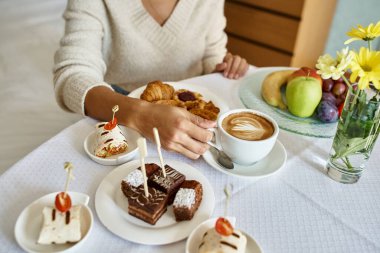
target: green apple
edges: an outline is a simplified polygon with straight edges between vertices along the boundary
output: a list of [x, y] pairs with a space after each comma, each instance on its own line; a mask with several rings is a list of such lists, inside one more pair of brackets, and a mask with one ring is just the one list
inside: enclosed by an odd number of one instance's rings
[[286, 98], [289, 111], [294, 115], [300, 117], [309, 117], [313, 114], [319, 103], [322, 97], [322, 88], [321, 84], [319, 80], [313, 77], [307, 76], [300, 76], [293, 79], [287, 84], [286, 91]]

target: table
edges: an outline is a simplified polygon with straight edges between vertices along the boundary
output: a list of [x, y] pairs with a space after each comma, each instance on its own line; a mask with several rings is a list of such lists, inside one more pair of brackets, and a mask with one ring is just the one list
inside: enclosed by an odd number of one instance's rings
[[[285, 167], [272, 176], [253, 181], [228, 176], [207, 165], [202, 158], [194, 161], [170, 152], [162, 152], [165, 158], [183, 161], [198, 169], [210, 180], [216, 194], [216, 204], [213, 216], [223, 215], [224, 198], [223, 188], [226, 183], [233, 183], [234, 189], [229, 214], [237, 217], [237, 226], [255, 238], [266, 253], [285, 252], [346, 252], [380, 252], [380, 170], [377, 169], [380, 162], [380, 147], [376, 145], [363, 176], [358, 183], [351, 185], [340, 184], [327, 177], [324, 170], [324, 165], [332, 143], [332, 139], [320, 139], [298, 135], [280, 130], [279, 139], [287, 149], [288, 159]], [[100, 222], [96, 215], [93, 201], [96, 190], [101, 181], [114, 167], [107, 167], [97, 164], [88, 158], [83, 149], [83, 140], [93, 130], [94, 120], [86, 118], [61, 131], [58, 135], [43, 144], [17, 163], [0, 177], [1, 194], [0, 199], [2, 206], [0, 210], [0, 252], [18, 252], [22, 251], [15, 241], [13, 230], [18, 215], [29, 203], [48, 193], [57, 191], [63, 187], [65, 174], [62, 166], [65, 161], [71, 161], [75, 166], [76, 180], [71, 183], [70, 190], [87, 193], [91, 198], [89, 205], [94, 214], [94, 230], [79, 252], [184, 252], [185, 240], [168, 245], [156, 247], [135, 244], [122, 239], [109, 232]], [[237, 81], [224, 79], [219, 73], [184, 80], [189, 83], [203, 85], [228, 102], [231, 108], [242, 107], [237, 95], [238, 89]], [[148, 142], [148, 150], [154, 157], [154, 145]], [[248, 73], [256, 71], [252, 67]]]

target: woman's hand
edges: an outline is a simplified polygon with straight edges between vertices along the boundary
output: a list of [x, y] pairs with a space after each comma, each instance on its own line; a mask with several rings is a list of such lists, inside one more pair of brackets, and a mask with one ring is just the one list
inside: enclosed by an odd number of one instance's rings
[[164, 149], [171, 151], [175, 151], [184, 155], [192, 159], [196, 159], [206, 151], [209, 147], [206, 142], [210, 141], [212, 137], [212, 133], [206, 129], [215, 127], [216, 123], [215, 122], [206, 120], [187, 111], [181, 108], [165, 105], [161, 105], [146, 103], [144, 103], [139, 111], [137, 118], [133, 125], [141, 134], [154, 142], [153, 131], [151, 130], [155, 127], [159, 130], [161, 144]]
[[224, 77], [231, 79], [237, 79], [245, 75], [249, 67], [248, 63], [247, 63], [246, 59], [243, 58], [237, 55], [232, 55], [231, 53], [227, 53], [225, 57], [224, 58], [222, 63], [217, 64], [214, 72], [223, 72]]

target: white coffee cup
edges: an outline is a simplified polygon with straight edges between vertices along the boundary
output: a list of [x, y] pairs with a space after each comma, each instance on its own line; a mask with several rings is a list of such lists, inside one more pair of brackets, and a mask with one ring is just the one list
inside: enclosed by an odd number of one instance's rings
[[[218, 141], [217, 143], [211, 143], [211, 145], [216, 146], [223, 151], [231, 158], [233, 162], [242, 165], [251, 165], [259, 161], [269, 154], [273, 148], [276, 142], [278, 136], [279, 130], [278, 125], [275, 120], [266, 114], [263, 113], [256, 110], [248, 109], [237, 109], [226, 112], [218, 117], [217, 124], [217, 128], [213, 130], [216, 134]], [[246, 140], [238, 138], [230, 134], [222, 127], [222, 123], [225, 118], [231, 114], [239, 113], [243, 113], [245, 112], [255, 114], [269, 121], [272, 125], [274, 129], [273, 134], [269, 137], [265, 139], [259, 140]]]

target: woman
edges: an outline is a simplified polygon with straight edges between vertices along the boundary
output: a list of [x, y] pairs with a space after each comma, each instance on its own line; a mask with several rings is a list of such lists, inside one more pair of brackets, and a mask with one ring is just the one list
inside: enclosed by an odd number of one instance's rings
[[119, 1], [111, 0], [70, 0], [64, 15], [66, 21], [65, 34], [61, 41], [61, 45], [55, 56], [54, 78], [56, 97], [59, 104], [65, 109], [101, 120], [109, 120], [111, 109], [115, 103], [119, 105], [118, 119], [120, 123], [137, 130], [149, 139], [153, 139], [152, 127], [159, 128], [162, 145], [165, 149], [179, 152], [192, 159], [196, 159], [208, 149], [207, 143], [213, 135], [205, 129], [215, 126], [215, 122], [205, 120], [179, 108], [162, 105], [157, 105], [124, 96], [114, 91], [109, 84], [121, 85], [130, 90], [156, 79], [173, 81], [213, 72], [222, 72], [225, 77], [236, 79], [244, 75], [249, 67], [246, 60], [226, 52], [227, 37], [224, 31], [226, 21], [223, 13], [224, 0], [127, 0]]

